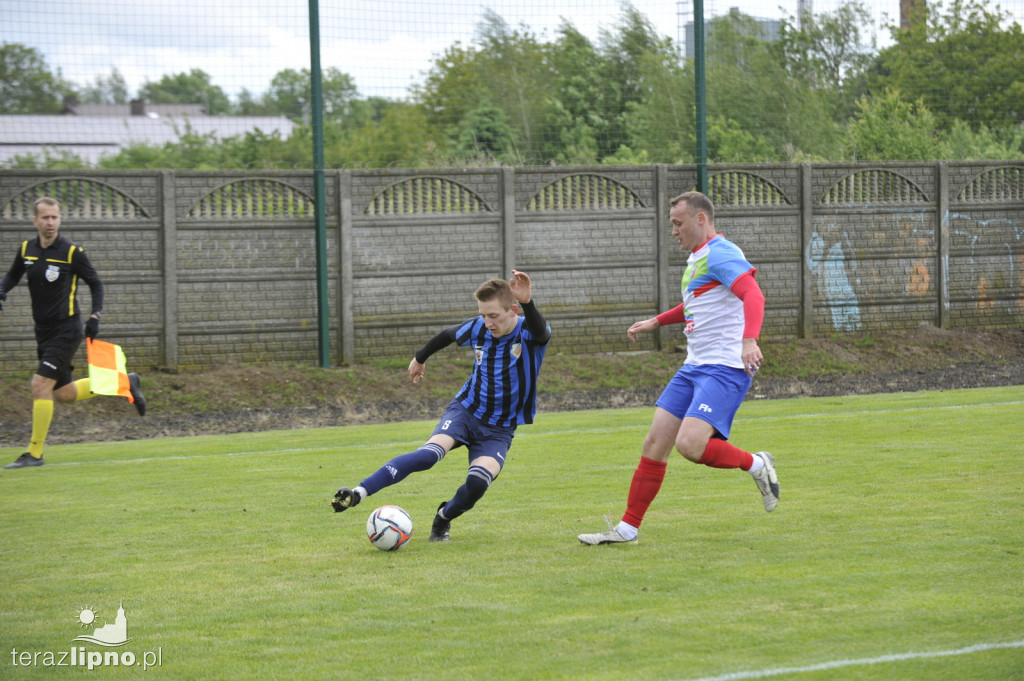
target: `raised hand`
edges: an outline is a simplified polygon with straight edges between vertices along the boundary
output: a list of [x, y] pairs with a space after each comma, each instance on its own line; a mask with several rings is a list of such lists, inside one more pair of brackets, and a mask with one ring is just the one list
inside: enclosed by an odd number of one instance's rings
[[517, 301], [524, 304], [529, 302], [532, 298], [532, 285], [530, 277], [526, 273], [512, 269], [512, 276], [509, 281], [511, 290]]

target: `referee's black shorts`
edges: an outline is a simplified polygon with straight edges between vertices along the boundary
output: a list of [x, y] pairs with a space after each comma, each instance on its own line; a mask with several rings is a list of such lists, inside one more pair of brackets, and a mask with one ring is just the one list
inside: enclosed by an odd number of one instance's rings
[[84, 329], [80, 319], [76, 316], [54, 325], [41, 327], [37, 325], [35, 331], [39, 364], [36, 374], [56, 381], [55, 390], [72, 382], [73, 364], [74, 355], [78, 350], [84, 337]]

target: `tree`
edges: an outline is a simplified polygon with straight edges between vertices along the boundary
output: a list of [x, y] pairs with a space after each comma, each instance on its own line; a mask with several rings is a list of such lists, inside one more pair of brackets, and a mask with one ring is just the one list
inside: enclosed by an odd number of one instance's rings
[[608, 140], [616, 126], [621, 126], [621, 122], [616, 121], [608, 97], [611, 92], [603, 78], [603, 58], [592, 43], [569, 22], [562, 21], [555, 42], [547, 46], [547, 60], [551, 70], [551, 86], [546, 89], [546, 112], [545, 129], [552, 132], [543, 138], [544, 149], [543, 157], [565, 163], [597, 163], [602, 147], [606, 153], [610, 145], [601, 146], [600, 140]]
[[965, 122], [956, 119], [949, 130], [943, 131], [941, 138], [944, 159], [957, 160], [993, 160], [997, 159], [1018, 160], [1024, 157], [1024, 128], [1011, 128], [1003, 132], [994, 132], [982, 123], [975, 131]]
[[127, 104], [129, 100], [127, 85], [123, 76], [116, 67], [112, 67], [111, 74], [107, 77], [97, 75], [93, 82], [82, 88], [79, 96], [81, 103], [102, 104]]
[[443, 156], [443, 136], [434, 129], [422, 107], [396, 103], [385, 110], [380, 121], [372, 121], [333, 140], [329, 145], [325, 144], [325, 160], [330, 167], [360, 167], [375, 168], [398, 167], [420, 167], [430, 165], [438, 165]]
[[836, 115], [842, 119], [853, 114], [855, 100], [862, 92], [861, 78], [874, 61], [877, 50], [875, 37], [872, 32], [868, 38], [872, 18], [868, 9], [858, 0], [852, 0], [840, 6], [832, 13], [806, 13], [797, 18], [790, 16], [783, 19], [778, 46], [787, 69], [794, 77], [808, 81], [814, 88], [830, 93], [834, 100]]
[[[544, 50], [534, 35], [524, 26], [515, 31], [496, 13], [488, 8], [478, 26], [476, 40], [479, 47], [477, 65], [486, 94], [470, 109], [463, 112], [467, 116], [483, 102], [503, 110], [507, 123], [502, 123], [489, 114], [496, 126], [507, 125], [512, 136], [509, 140], [514, 148], [518, 148], [518, 161], [528, 163], [546, 162], [541, 153], [544, 134], [542, 122], [546, 113], [545, 83], [550, 83], [550, 73], [546, 67]], [[458, 135], [464, 130], [463, 119], [459, 122]]]
[[544, 125], [549, 105], [546, 97], [551, 79], [544, 48], [532, 33], [523, 27], [515, 31], [493, 10], [487, 10], [477, 28], [474, 44], [465, 46], [458, 42], [449, 47], [428, 72], [425, 84], [415, 92], [417, 100], [436, 129], [443, 130], [452, 148], [457, 148], [467, 114], [483, 105], [496, 107], [504, 112], [519, 163], [544, 163], [550, 137]]
[[247, 88], [243, 87], [239, 92], [236, 103], [235, 110], [239, 115], [246, 116], [259, 116], [268, 114], [262, 97], [257, 97]]
[[483, 105], [468, 112], [460, 123], [456, 150], [463, 158], [493, 160], [501, 162], [512, 162], [516, 161], [515, 150], [515, 140], [506, 115], [503, 110], [492, 105]]
[[[607, 90], [602, 99], [606, 107], [604, 115], [609, 122], [608, 131], [598, 138], [600, 157], [619, 154], [621, 146], [628, 141], [627, 126], [627, 113], [653, 94], [654, 86], [652, 81], [661, 81], [672, 72], [681, 59], [678, 50], [671, 40], [658, 34], [648, 18], [629, 3], [624, 1], [621, 15], [613, 30], [601, 30], [599, 37], [599, 52], [602, 58], [598, 73]], [[668, 68], [668, 73], [661, 69]], [[659, 158], [659, 153], [652, 158]]]
[[953, 0], [949, 10], [944, 12], [941, 3], [929, 3], [922, 16], [907, 30], [889, 26], [896, 43], [881, 53], [870, 83], [873, 90], [895, 89], [912, 102], [920, 100], [933, 112], [941, 126], [948, 129], [957, 118], [977, 128], [982, 125], [995, 129], [1018, 126], [1024, 122], [1024, 34], [1019, 23], [1014, 22], [1003, 28], [1007, 15], [991, 10], [980, 0]]
[[465, 112], [471, 109], [480, 101], [481, 93], [486, 93], [483, 76], [476, 67], [477, 51], [473, 46], [465, 46], [457, 40], [445, 50], [440, 57], [436, 59], [427, 74], [423, 85], [413, 90], [414, 97], [432, 125], [443, 131], [454, 134], [458, 124]]
[[69, 150], [52, 151], [44, 148], [40, 156], [31, 153], [14, 155], [3, 166], [12, 169], [48, 169], [75, 170], [88, 169], [90, 165]]
[[59, 68], [55, 73], [50, 71], [43, 56], [34, 48], [17, 43], [5, 43], [0, 44], [0, 114], [49, 114], [58, 113], [62, 110], [64, 97], [72, 92], [73, 85], [62, 78]]
[[804, 13], [798, 19], [790, 15], [783, 19], [778, 45], [790, 70], [799, 77], [811, 79], [817, 87], [834, 87], [840, 85], [850, 76], [865, 70], [873, 59], [875, 51], [875, 39], [873, 35], [865, 42], [864, 32], [871, 26], [872, 17], [868, 9], [859, 0], [853, 0], [842, 5], [832, 13]]
[[[305, 68], [300, 70], [286, 69], [277, 73], [272, 80], [269, 88], [263, 99], [264, 110], [268, 113], [286, 116], [296, 122], [309, 122], [309, 110], [312, 87], [312, 78], [310, 69]], [[321, 71], [321, 90], [324, 121], [341, 121], [351, 114], [352, 106], [358, 94], [352, 78], [335, 67], [330, 67]]]
[[[655, 55], [647, 55], [641, 59], [640, 69], [641, 77], [646, 85], [641, 100], [629, 103], [623, 118], [629, 142], [628, 147], [644, 154], [652, 163], [693, 163], [696, 156], [696, 141], [694, 75], [692, 64], [681, 65], [677, 60], [664, 60]], [[621, 148], [614, 156], [619, 159], [623, 156]]]
[[210, 76], [200, 69], [193, 69], [187, 73], [165, 75], [157, 82], [146, 81], [139, 90], [139, 96], [153, 104], [202, 104], [209, 115], [228, 114], [231, 109], [230, 100], [220, 87], [212, 84]]
[[811, 82], [792, 73], [780, 57], [778, 49], [761, 37], [761, 28], [755, 19], [738, 12], [731, 12], [710, 22], [707, 73], [709, 119], [718, 116], [724, 117], [730, 124], [768, 142], [775, 153], [775, 160], [784, 160], [799, 153], [829, 156], [835, 151], [837, 126], [834, 122], [832, 100], [828, 93], [814, 88]]
[[920, 99], [909, 104], [898, 91], [888, 90], [880, 94], [862, 97], [857, 103], [858, 113], [847, 131], [847, 148], [849, 157], [854, 160], [885, 161], [920, 161], [941, 158], [943, 154], [942, 147], [938, 139], [936, 118]]
[[776, 160], [778, 154], [764, 137], [755, 135], [723, 116], [714, 116], [708, 122], [708, 156], [711, 163], [739, 163], [768, 162]]

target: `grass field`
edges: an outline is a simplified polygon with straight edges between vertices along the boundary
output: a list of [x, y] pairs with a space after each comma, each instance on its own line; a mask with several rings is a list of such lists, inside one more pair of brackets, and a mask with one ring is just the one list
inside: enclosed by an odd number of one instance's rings
[[[93, 678], [441, 680], [693, 680], [767, 678], [804, 681], [921, 679], [931, 681], [1024, 679], [1024, 472], [1021, 460], [1024, 387], [755, 402], [742, 407], [731, 440], [743, 448], [774, 452], [783, 489], [779, 509], [767, 515], [749, 475], [691, 465], [677, 455], [635, 545], [585, 547], [575, 534], [604, 529], [603, 513], [619, 519], [651, 409], [539, 414], [538, 424], [520, 429], [504, 473], [476, 509], [453, 523], [450, 544], [427, 542], [432, 512], [465, 479], [464, 449], [344, 514], [332, 514], [327, 503], [337, 486], [355, 484], [391, 456], [418, 447], [434, 424], [429, 422], [49, 447], [44, 468], [0, 472], [0, 572], [0, 679], [76, 679], [87, 669], [59, 665], [61, 652], [132, 654], [136, 665], [92, 669]], [[365, 540], [365, 517], [384, 502], [403, 506], [417, 522], [412, 541], [397, 553], [380, 553]], [[115, 650], [72, 640], [113, 619], [123, 602], [130, 642]], [[99, 614], [90, 627], [81, 624], [86, 608]], [[0, 456], [15, 459], [22, 450], [6, 448]]]

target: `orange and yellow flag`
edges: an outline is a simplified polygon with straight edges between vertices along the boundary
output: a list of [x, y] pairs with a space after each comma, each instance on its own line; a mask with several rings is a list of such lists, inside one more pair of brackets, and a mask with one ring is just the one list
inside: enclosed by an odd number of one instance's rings
[[91, 392], [96, 394], [125, 396], [130, 402], [134, 403], [134, 399], [131, 394], [126, 367], [126, 359], [121, 347], [111, 343], [99, 340], [87, 339], [87, 357]]

